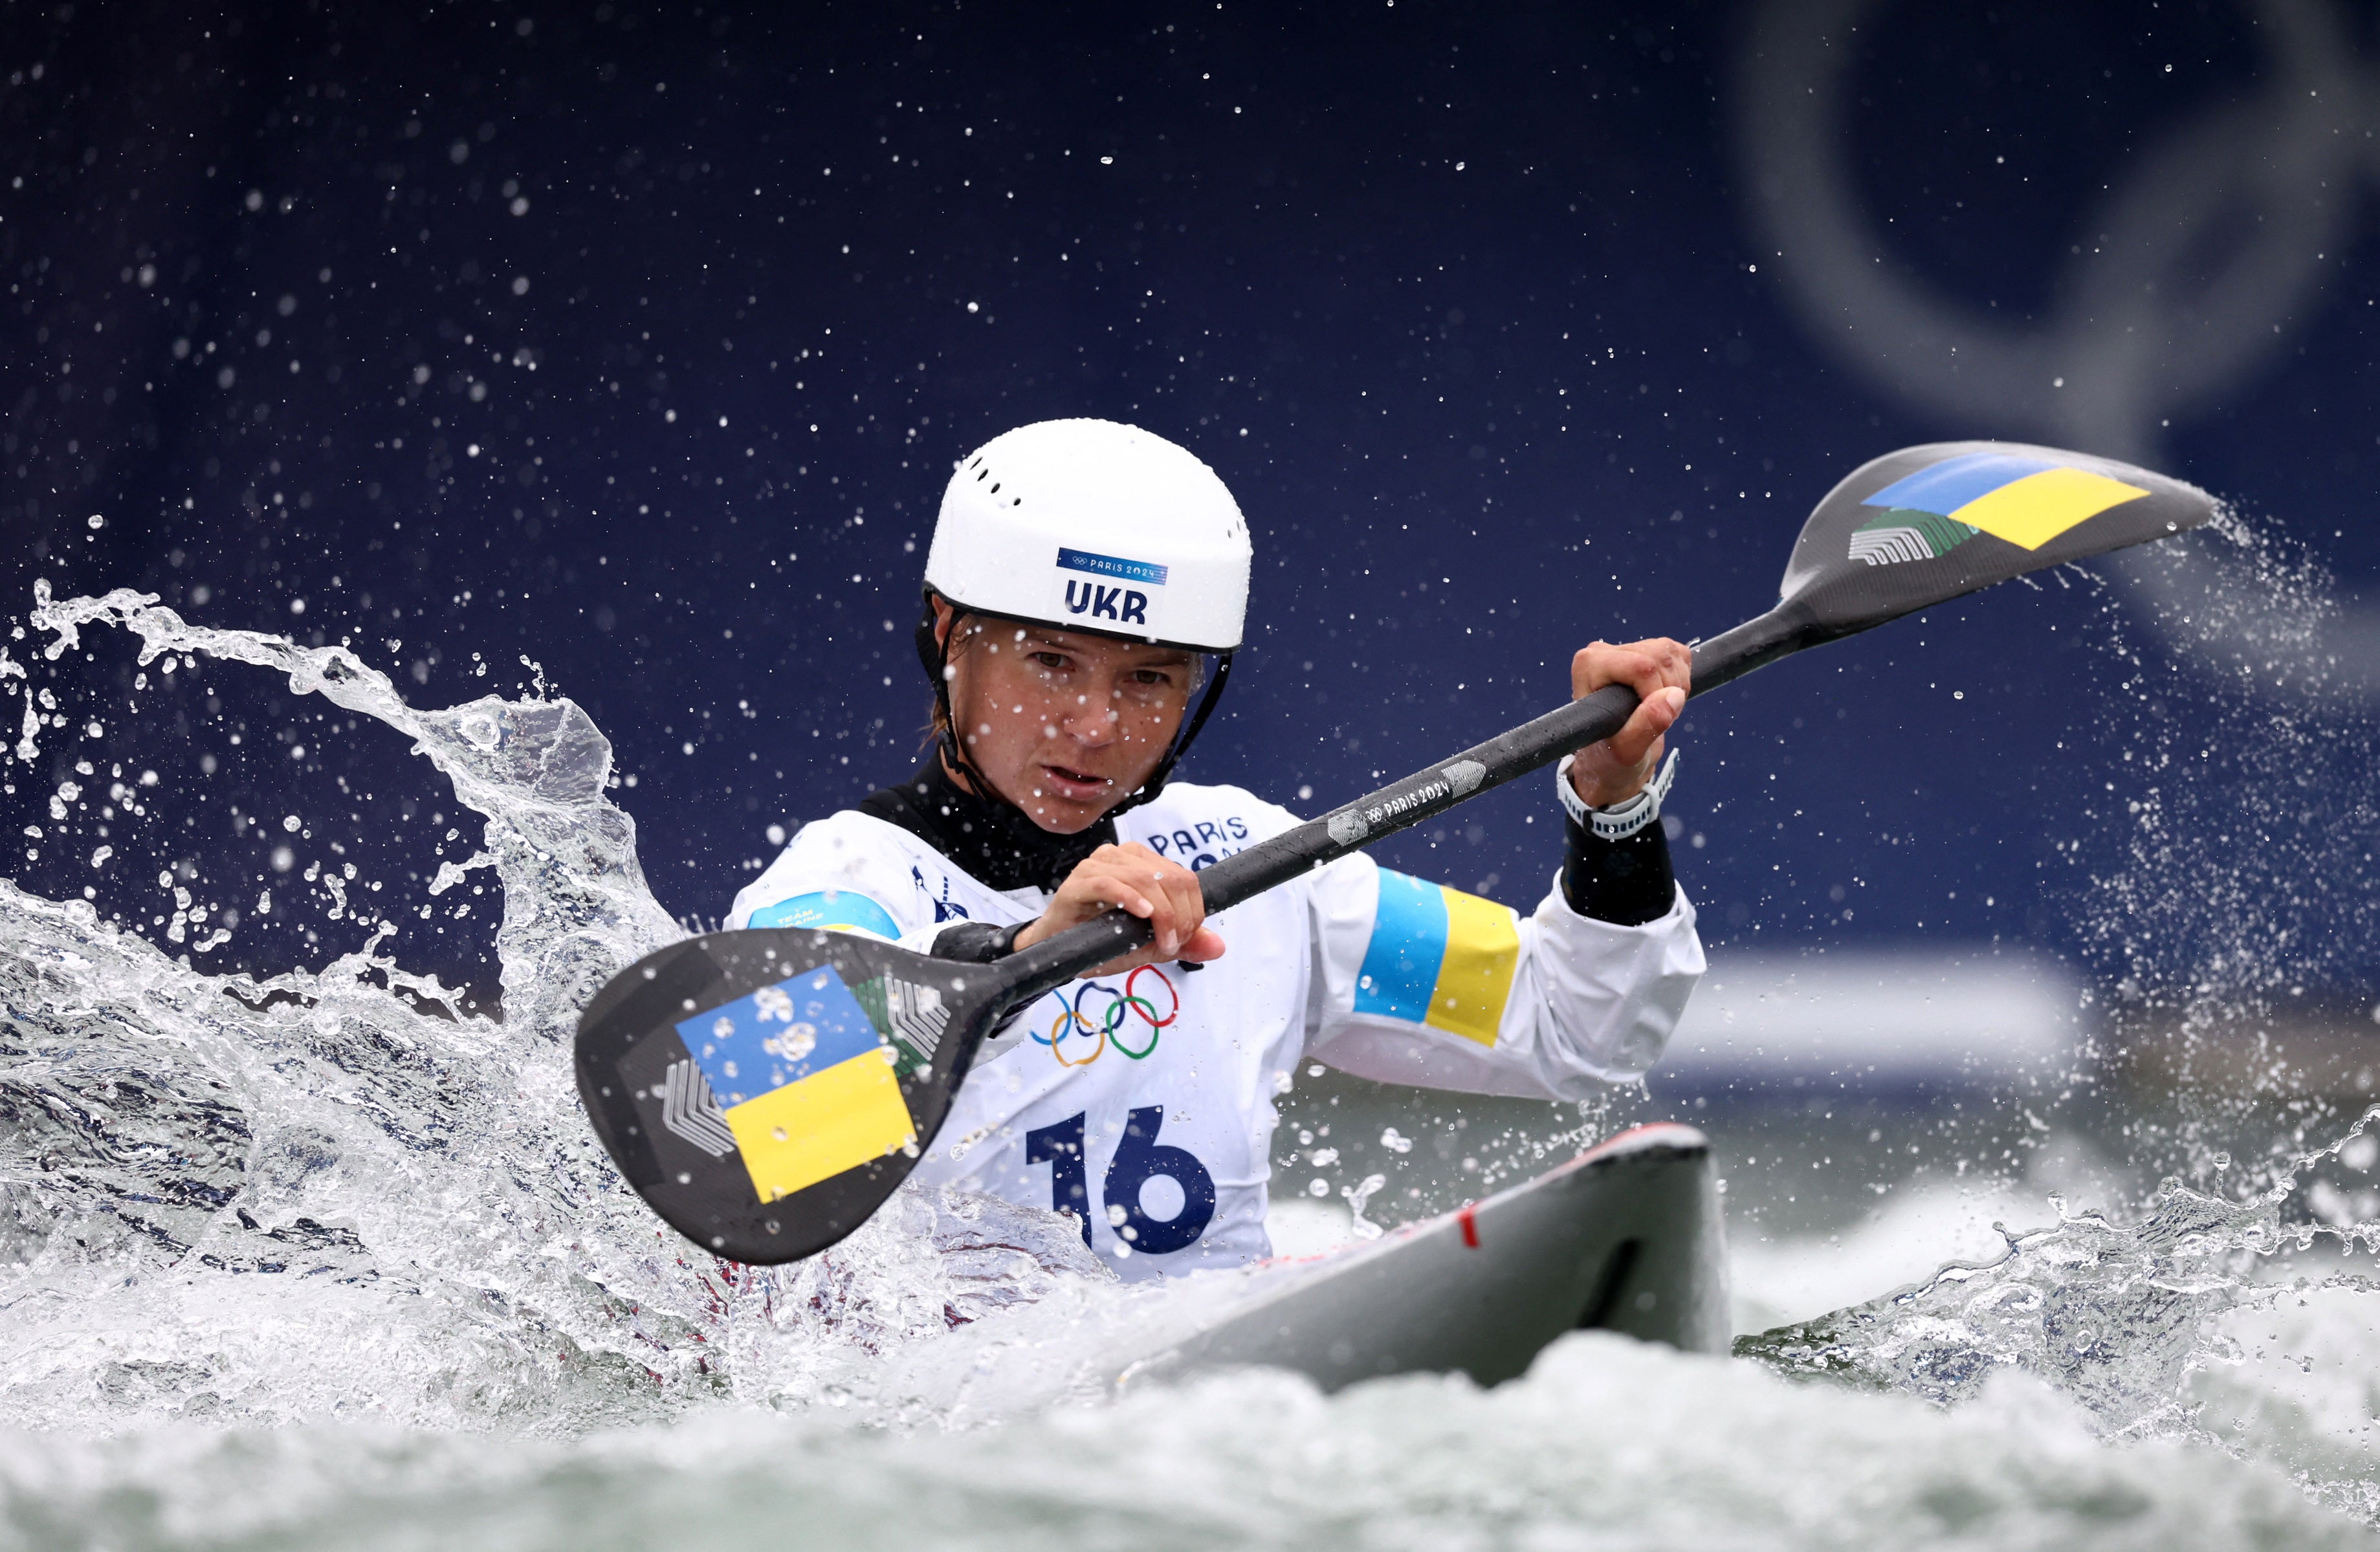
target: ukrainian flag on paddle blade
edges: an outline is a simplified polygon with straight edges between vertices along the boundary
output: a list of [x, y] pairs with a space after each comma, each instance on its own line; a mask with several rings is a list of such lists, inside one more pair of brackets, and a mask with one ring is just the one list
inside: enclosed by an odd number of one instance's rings
[[716, 1097], [760, 1200], [771, 1201], [915, 1143], [915, 1128], [894, 1075], [892, 1051], [834, 967], [808, 971], [677, 1024], [677, 1032]]
[[2146, 490], [2095, 473], [2028, 456], [1995, 452], [1977, 452], [1952, 457], [1900, 479], [1864, 499], [1863, 505], [1886, 509], [1850, 535], [1849, 556], [1872, 565], [1937, 558], [1981, 531], [2033, 551], [2100, 512], [2149, 494]]
[[1515, 913], [1499, 903], [1381, 867], [1375, 923], [1357, 983], [1353, 1011], [1434, 1026], [1492, 1048], [1516, 971], [1520, 948]]

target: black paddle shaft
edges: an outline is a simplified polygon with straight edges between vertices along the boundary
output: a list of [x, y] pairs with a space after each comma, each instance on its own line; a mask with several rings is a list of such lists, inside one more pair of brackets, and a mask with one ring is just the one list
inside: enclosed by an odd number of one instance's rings
[[[1199, 874], [1206, 910], [1214, 914], [1444, 811], [1484, 791], [1555, 763], [1565, 755], [1609, 737], [1624, 725], [1640, 702], [1632, 687], [1613, 684], [1211, 866]], [[1088, 922], [1021, 951], [1002, 966], [1022, 1003], [1149, 940], [1149, 922], [1113, 909]], [[1832, 634], [1791, 600], [1694, 647], [1690, 695], [1701, 694]]]
[[[1869, 462], [1831, 490], [1804, 526], [1780, 586], [1780, 602], [1768, 612], [1694, 647], [1690, 695], [1700, 695], [1791, 652], [1846, 636], [2021, 575], [2198, 527], [2217, 510], [2212, 498], [2195, 487], [2127, 465], [2052, 448], [1980, 442], [1910, 447]], [[1228, 907], [1615, 734], [1639, 703], [1632, 689], [1610, 685], [1217, 864], [1199, 875], [1209, 913]], [[1022, 1001], [1148, 940], [1149, 925], [1123, 912], [1111, 912], [1013, 956], [1002, 972]], [[2047, 483], [2009, 502], [2009, 494], [2037, 480]]]

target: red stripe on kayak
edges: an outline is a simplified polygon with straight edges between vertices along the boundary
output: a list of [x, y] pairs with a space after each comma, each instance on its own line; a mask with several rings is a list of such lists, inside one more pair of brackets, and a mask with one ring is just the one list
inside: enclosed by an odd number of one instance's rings
[[1462, 1232], [1464, 1245], [1468, 1248], [1478, 1248], [1479, 1243], [1476, 1229], [1475, 1205], [1465, 1205], [1456, 1215]]

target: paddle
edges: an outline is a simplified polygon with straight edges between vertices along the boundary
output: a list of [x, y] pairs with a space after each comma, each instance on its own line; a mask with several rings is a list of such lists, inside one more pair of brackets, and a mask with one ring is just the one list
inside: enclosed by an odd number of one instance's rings
[[[1010, 1012], [1148, 940], [1145, 921], [1112, 912], [988, 966], [936, 960], [857, 933], [796, 928], [709, 933], [655, 952], [606, 984], [582, 1014], [575, 1050], [579, 1088], [596, 1133], [627, 1181], [681, 1234], [724, 1257], [762, 1265], [801, 1259], [853, 1231], [905, 1179], [941, 1126], [978, 1048]], [[2194, 487], [2112, 461], [2022, 444], [1958, 442], [1904, 449], [1864, 465], [1828, 493], [1803, 527], [1773, 609], [1695, 647], [1692, 693], [1698, 696], [1776, 660], [2022, 574], [2195, 528], [2215, 515], [2214, 500]], [[1613, 685], [1216, 864], [1199, 875], [1208, 912], [1222, 910], [1618, 732], [1638, 703], [1633, 691]]]

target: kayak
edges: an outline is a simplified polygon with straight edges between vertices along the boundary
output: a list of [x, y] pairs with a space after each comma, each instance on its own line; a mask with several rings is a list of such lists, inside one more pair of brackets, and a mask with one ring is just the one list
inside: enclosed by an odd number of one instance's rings
[[1413, 1372], [1463, 1373], [1485, 1387], [1521, 1376], [1543, 1348], [1574, 1329], [1605, 1329], [1699, 1353], [1725, 1354], [1730, 1331], [1720, 1196], [1708, 1139], [1691, 1126], [1663, 1122], [1628, 1131], [1531, 1180], [1453, 1212], [1328, 1252], [1128, 1288], [1069, 1285], [910, 1352], [887, 1393], [909, 1396], [953, 1424], [1014, 1416], [1062, 1400], [1086, 1403], [1220, 1369], [1265, 1365], [1296, 1372], [1329, 1391], [1371, 1378]]
[[1661, 1122], [1621, 1134], [1545, 1174], [1460, 1210], [1320, 1255], [1269, 1261], [1243, 1272], [1237, 1296], [1203, 1309], [1198, 1328], [1125, 1366], [1115, 1379], [1118, 1389], [1223, 1366], [1265, 1365], [1300, 1371], [1327, 1390], [1381, 1376], [1417, 1371], [1463, 1372], [1484, 1387], [1520, 1376], [1544, 1347], [1572, 1329], [1606, 1329], [1700, 1353], [1725, 1353], [1730, 1340], [1721, 1206], [1708, 1139], [1689, 1125]]

